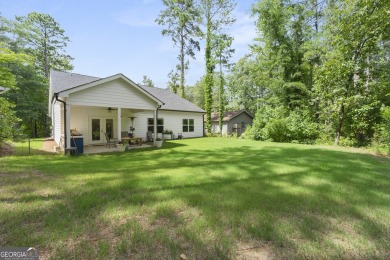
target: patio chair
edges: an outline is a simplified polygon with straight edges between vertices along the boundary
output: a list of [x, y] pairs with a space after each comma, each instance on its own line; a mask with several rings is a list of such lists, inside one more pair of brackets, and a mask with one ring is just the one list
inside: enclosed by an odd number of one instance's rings
[[111, 138], [106, 134], [108, 133], [104, 133], [104, 134], [106, 138], [107, 144], [106, 142], [106, 147], [110, 148], [111, 144], [114, 144], [115, 148], [116, 146], [116, 142], [117, 144], [118, 140], [117, 138]]
[[153, 142], [154, 138], [153, 137], [153, 133], [150, 131], [148, 131], [147, 134], [147, 141], [149, 142]]

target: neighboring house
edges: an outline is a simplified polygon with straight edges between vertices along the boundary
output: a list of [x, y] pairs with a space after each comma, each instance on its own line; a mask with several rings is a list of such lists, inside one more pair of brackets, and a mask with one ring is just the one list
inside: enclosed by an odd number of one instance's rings
[[83, 145], [104, 144], [106, 141], [104, 133], [113, 138], [121, 139], [123, 132], [129, 132], [133, 126], [134, 137], [142, 137], [144, 141], [147, 137], [147, 132], [151, 131], [157, 137], [164, 130], [172, 130], [176, 138], [180, 132], [184, 138], [204, 136], [204, 125], [203, 118], [204, 110], [168, 90], [137, 85], [122, 74], [118, 74], [104, 78], [100, 78], [52, 70], [50, 74], [49, 105], [49, 114], [52, 119], [52, 135], [57, 144], [62, 143], [60, 138], [66, 138], [66, 147], [70, 147], [69, 133], [74, 129], [83, 135]]
[[[241, 111], [235, 111], [225, 112], [224, 114], [222, 130], [222, 134], [229, 134], [236, 133], [239, 137], [245, 130], [247, 125], [252, 125], [253, 120], [253, 116], [248, 113], [248, 112], [244, 110], [239, 110]], [[219, 113], [212, 113], [211, 115], [212, 127], [212, 131], [216, 133], [221, 133], [219, 126]]]

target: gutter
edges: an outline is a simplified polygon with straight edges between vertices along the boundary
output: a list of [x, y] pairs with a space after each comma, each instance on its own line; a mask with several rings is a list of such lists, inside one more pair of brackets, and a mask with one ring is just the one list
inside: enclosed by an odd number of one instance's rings
[[59, 99], [58, 100], [58, 95], [60, 94], [56, 93], [53, 95], [55, 96], [55, 100], [64, 104], [64, 150], [66, 153], [67, 143], [67, 133], [66, 128], [67, 130], [66, 123], [66, 117], [67, 113], [66, 106], [67, 105], [66, 102]]

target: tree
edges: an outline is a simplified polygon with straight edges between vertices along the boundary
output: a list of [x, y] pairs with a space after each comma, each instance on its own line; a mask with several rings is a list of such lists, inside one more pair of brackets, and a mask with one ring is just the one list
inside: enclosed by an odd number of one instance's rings
[[224, 113], [225, 111], [225, 89], [224, 68], [229, 68], [231, 64], [229, 64], [229, 60], [234, 52], [230, 47], [234, 38], [226, 34], [221, 34], [216, 36], [215, 43], [216, 41], [215, 60], [219, 67], [219, 90], [218, 101], [219, 123], [219, 129], [222, 131]]
[[6, 92], [4, 95], [8, 100], [15, 104], [16, 116], [22, 120], [23, 124], [23, 130], [28, 133], [32, 137], [36, 138], [40, 136], [46, 136], [46, 130], [47, 98], [46, 91], [48, 83], [48, 80], [31, 65], [27, 66], [19, 66], [15, 65], [11, 67], [17, 81], [16, 87]]
[[155, 87], [154, 83], [150, 78], [145, 75], [143, 76], [143, 80], [141, 84], [149, 87]]
[[214, 84], [214, 71], [216, 62], [215, 57], [216, 46], [212, 44], [215, 43], [216, 36], [222, 34], [224, 29], [234, 23], [235, 19], [233, 15], [233, 10], [235, 6], [234, 2], [230, 0], [200, 0], [200, 7], [202, 12], [205, 30], [206, 30], [205, 37], [206, 42], [205, 51], [205, 57], [206, 67], [204, 91], [205, 99], [204, 97], [205, 104], [204, 108], [206, 112], [206, 131], [210, 133], [211, 131], [211, 116], [213, 100], [212, 95], [212, 91]]
[[16, 16], [15, 31], [24, 42], [29, 53], [36, 57], [37, 67], [47, 79], [49, 76], [50, 69], [53, 69], [65, 71], [72, 70], [73, 68], [70, 62], [74, 59], [71, 56], [67, 55], [65, 49], [70, 41], [66, 35], [65, 37], [65, 32], [55, 20], [50, 15], [33, 12], [25, 16]]
[[[15, 53], [8, 48], [8, 45], [3, 42], [0, 42], [0, 85], [11, 89], [11, 90], [15, 88], [17, 82], [16, 77], [10, 68], [12, 65], [18, 64], [22, 66], [30, 61], [30, 57], [28, 55]], [[12, 137], [14, 127], [18, 120], [13, 109], [15, 105], [10, 102], [4, 98], [0, 96], [0, 145], [8, 139]]]
[[178, 90], [180, 87], [180, 76], [178, 72], [178, 71], [171, 70], [168, 75], [169, 79], [168, 84], [168, 88], [170, 89], [176, 94]]
[[178, 57], [180, 63], [178, 67], [180, 72], [180, 83], [178, 91], [181, 97], [185, 96], [184, 90], [185, 80], [185, 72], [188, 68], [189, 64], [186, 56], [193, 58], [195, 58], [195, 51], [200, 51], [199, 43], [197, 39], [201, 34], [199, 26], [200, 19], [199, 10], [196, 6], [194, 0], [163, 0], [163, 3], [166, 9], [161, 11], [156, 21], [160, 25], [167, 26], [167, 28], [162, 30], [162, 34], [164, 35], [170, 36], [175, 46], [178, 46], [180, 50]]
[[269, 79], [266, 72], [261, 69], [261, 62], [256, 55], [242, 57], [232, 68], [229, 75], [227, 77], [227, 81], [228, 89], [227, 87], [228, 104], [227, 109], [232, 110], [244, 109], [255, 115], [258, 109], [268, 103], [272, 103], [271, 93], [266, 87], [269, 82]]
[[14, 74], [12, 72], [10, 66], [13, 64], [21, 64], [31, 62], [31, 57], [25, 54], [17, 53], [16, 53], [9, 49], [9, 47], [6, 43], [2, 42], [0, 42], [0, 86], [6, 87], [8, 88], [12, 88], [16, 86], [16, 78]]
[[186, 97], [186, 99], [195, 104], [199, 107], [204, 107], [204, 77], [201, 78], [201, 79], [196, 82], [194, 86], [188, 86], [186, 90], [186, 91], [188, 94]]
[[[364, 124], [371, 116], [377, 114], [373, 121], [379, 120], [379, 113], [380, 103], [372, 99], [380, 86], [378, 79], [374, 78], [377, 68], [372, 63], [379, 58], [380, 53], [384, 54], [383, 58], [388, 60], [388, 51], [381, 51], [389, 40], [390, 23], [388, 16], [390, 5], [389, 1], [371, 0], [345, 0], [347, 1], [334, 2], [329, 5], [327, 12], [325, 28], [325, 39], [324, 44], [327, 48], [327, 53], [324, 59], [323, 65], [318, 74], [317, 88], [324, 100], [329, 100], [331, 105], [331, 113], [333, 120], [332, 127], [335, 133], [335, 145], [339, 144], [344, 130], [350, 130], [345, 133], [347, 137], [352, 136], [357, 140], [364, 141], [372, 136], [374, 123]], [[354, 128], [350, 128], [350, 124], [346, 125], [348, 121], [354, 123]]]
[[258, 15], [257, 27], [261, 35], [258, 39], [260, 43], [254, 50], [258, 53], [261, 63], [260, 69], [265, 71], [269, 79], [268, 87], [273, 93], [278, 103], [284, 106], [289, 110], [300, 109], [307, 107], [310, 94], [310, 67], [306, 59], [304, 59], [310, 39], [310, 27], [308, 26], [307, 13], [302, 3], [294, 3], [284, 0], [265, 0], [258, 3], [253, 9], [254, 14]]
[[0, 148], [2, 144], [13, 136], [14, 127], [18, 120], [15, 115], [15, 113], [13, 110], [14, 105], [9, 102], [4, 98], [0, 96]]

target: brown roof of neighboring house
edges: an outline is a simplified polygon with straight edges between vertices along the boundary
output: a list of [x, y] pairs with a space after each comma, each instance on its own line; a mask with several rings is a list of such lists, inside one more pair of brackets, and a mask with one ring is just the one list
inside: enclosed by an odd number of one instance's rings
[[[225, 122], [227, 122], [231, 120], [239, 115], [243, 113], [245, 113], [253, 119], [253, 116], [250, 114], [245, 110], [240, 110], [238, 111], [228, 111], [224, 113], [224, 117], [223, 120]], [[219, 121], [219, 113], [214, 112], [212, 113], [211, 114], [211, 121]]]

